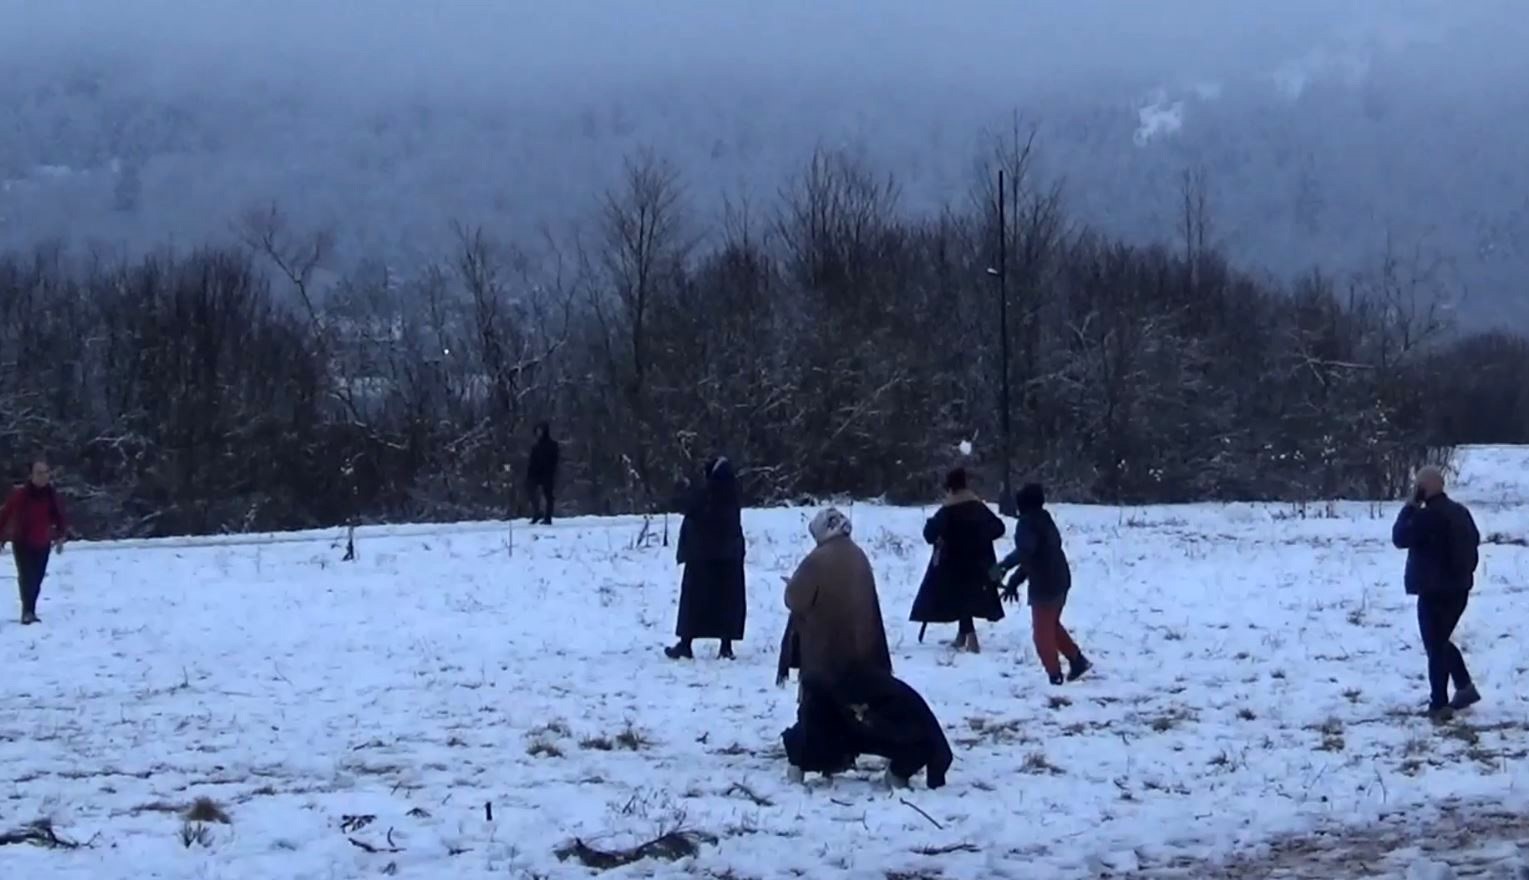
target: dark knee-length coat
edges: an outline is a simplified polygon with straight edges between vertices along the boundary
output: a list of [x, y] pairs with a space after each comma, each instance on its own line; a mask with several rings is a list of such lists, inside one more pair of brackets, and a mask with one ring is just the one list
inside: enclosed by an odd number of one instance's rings
[[926, 524], [923, 536], [933, 548], [931, 561], [914, 603], [910, 620], [923, 623], [953, 623], [967, 617], [997, 621], [1005, 617], [997, 586], [990, 578], [997, 561], [994, 545], [1007, 531], [1004, 523], [975, 493], [963, 492], [950, 497]]
[[708, 465], [705, 485], [689, 499], [681, 526], [677, 550], [677, 561], [684, 567], [676, 629], [677, 636], [683, 639], [740, 639], [744, 636], [746, 618], [745, 541], [742, 529], [740, 496], [733, 467], [725, 458]]
[[930, 789], [944, 786], [954, 757], [941, 725], [923, 697], [912, 687], [883, 670], [864, 665], [839, 678], [831, 687], [812, 680], [804, 682], [797, 723], [781, 733], [783, 744], [791, 764], [807, 772], [836, 773], [852, 768], [859, 754], [873, 754], [891, 759], [893, 771], [905, 777], [924, 769]]

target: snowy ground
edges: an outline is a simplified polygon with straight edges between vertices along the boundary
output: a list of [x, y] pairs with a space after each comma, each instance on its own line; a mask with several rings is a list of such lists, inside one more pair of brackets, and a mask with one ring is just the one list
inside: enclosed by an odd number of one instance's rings
[[[1508, 542], [1490, 545], [1461, 640], [1488, 699], [1466, 719], [1439, 730], [1420, 720], [1424, 664], [1388, 531], [1394, 505], [1348, 504], [1307, 508], [1245, 506], [1129, 509], [1057, 508], [1077, 568], [1068, 624], [1097, 663], [1098, 675], [1058, 690], [1047, 685], [1034, 657], [1022, 608], [982, 632], [985, 654], [953, 656], [939, 628], [921, 645], [905, 616], [926, 561], [921, 511], [856, 506], [855, 528], [876, 564], [898, 674], [924, 692], [958, 753], [948, 788], [892, 795], [874, 786], [875, 762], [830, 787], [788, 785], [778, 735], [793, 720], [794, 692], [772, 686], [781, 624], [780, 580], [808, 548], [805, 510], [749, 513], [750, 632], [737, 661], [666, 662], [678, 578], [670, 550], [642, 537], [640, 520], [580, 521], [508, 533], [502, 526], [364, 532], [356, 563], [342, 563], [332, 534], [198, 546], [173, 543], [77, 546], [60, 558], [45, 591], [39, 628], [0, 622], [0, 834], [45, 816], [78, 850], [0, 845], [0, 876], [23, 878], [573, 877], [591, 873], [554, 852], [573, 837], [606, 847], [639, 843], [680, 827], [712, 836], [690, 860], [640, 862], [607, 877], [1395, 877], [1429, 840], [1467, 876], [1495, 876], [1525, 828], [1529, 708], [1523, 642], [1529, 550]], [[1484, 533], [1529, 536], [1528, 452], [1475, 450], [1455, 494], [1473, 502]], [[225, 809], [229, 822], [188, 823], [180, 813], [202, 796]]]

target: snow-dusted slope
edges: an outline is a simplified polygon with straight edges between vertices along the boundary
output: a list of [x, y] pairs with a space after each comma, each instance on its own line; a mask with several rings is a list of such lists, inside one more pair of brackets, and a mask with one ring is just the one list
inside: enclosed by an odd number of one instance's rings
[[[329, 539], [205, 546], [80, 546], [59, 559], [35, 628], [0, 622], [0, 667], [7, 671], [0, 709], [0, 833], [46, 815], [60, 836], [91, 844], [76, 850], [0, 846], [4, 877], [38, 878], [584, 877], [553, 851], [572, 837], [614, 847], [682, 826], [715, 836], [692, 861], [634, 864], [606, 877], [1081, 877], [1141, 870], [1140, 876], [1252, 876], [1213, 864], [1237, 851], [1255, 859], [1279, 833], [1366, 826], [1444, 828], [1426, 804], [1449, 798], [1522, 806], [1529, 697], [1522, 684], [1527, 550], [1510, 544], [1484, 547], [1480, 587], [1460, 637], [1488, 698], [1469, 718], [1439, 731], [1415, 717], [1425, 692], [1412, 608], [1400, 588], [1401, 557], [1387, 543], [1392, 507], [1351, 504], [1324, 511], [1248, 506], [1132, 510], [1057, 508], [1077, 570], [1068, 624], [1097, 662], [1097, 676], [1054, 690], [1034, 660], [1024, 608], [982, 631], [985, 654], [953, 656], [937, 627], [921, 645], [905, 615], [926, 561], [919, 509], [854, 508], [857, 532], [876, 563], [898, 673], [928, 697], [958, 753], [948, 788], [893, 796], [875, 786], [876, 762], [829, 787], [787, 784], [778, 733], [793, 720], [794, 692], [772, 686], [781, 623], [780, 581], [808, 546], [805, 510], [750, 512], [750, 630], [737, 661], [666, 662], [677, 583], [672, 550], [643, 538], [640, 520], [576, 521], [540, 529], [494, 527], [362, 533], [358, 561], [344, 565]], [[1478, 502], [1484, 532], [1526, 534], [1522, 450], [1484, 450], [1464, 459], [1459, 495]], [[232, 821], [186, 843], [177, 809], [204, 795], [223, 805]], [[1368, 876], [1326, 866], [1315, 874], [1296, 865], [1293, 876]], [[1314, 854], [1344, 845], [1337, 835], [1315, 839]]]

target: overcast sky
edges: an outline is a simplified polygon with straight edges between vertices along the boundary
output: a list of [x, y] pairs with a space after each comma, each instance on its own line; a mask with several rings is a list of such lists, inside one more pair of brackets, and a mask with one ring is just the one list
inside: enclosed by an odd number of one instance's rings
[[1192, 80], [1264, 70], [1328, 42], [1449, 40], [1495, 19], [1521, 35], [1524, 9], [1513, 0], [890, 0], [1, 0], [0, 52], [9, 64], [94, 56], [120, 58], [157, 73], [167, 85], [216, 72], [241, 78], [310, 81], [316, 89], [381, 91], [546, 89], [562, 83], [591, 87], [644, 75], [700, 75], [718, 71], [788, 80], [828, 73], [859, 80], [926, 78], [973, 82], [1060, 81], [1081, 74]]
[[649, 147], [676, 163], [702, 211], [714, 211], [724, 192], [769, 199], [817, 146], [855, 150], [905, 183], [905, 205], [922, 211], [965, 199], [980, 134], [1021, 114], [1045, 127], [1042, 171], [1067, 180], [1070, 203], [1086, 221], [1126, 235], [1160, 236], [1184, 166], [1205, 160], [1216, 170], [1226, 237], [1241, 253], [1280, 267], [1336, 263], [1335, 249], [1369, 252], [1369, 239], [1304, 232], [1288, 218], [1304, 168], [1335, 217], [1374, 233], [1441, 215], [1467, 258], [1529, 261], [1529, 220], [1519, 192], [1523, 84], [1529, 80], [1529, 0], [0, 0], [0, 201], [0, 246], [53, 237], [147, 245], [206, 241], [251, 205], [277, 202], [308, 223], [336, 226], [358, 252], [438, 254], [451, 221], [483, 222], [514, 235], [587, 215], [602, 189], [618, 182], [623, 154]]

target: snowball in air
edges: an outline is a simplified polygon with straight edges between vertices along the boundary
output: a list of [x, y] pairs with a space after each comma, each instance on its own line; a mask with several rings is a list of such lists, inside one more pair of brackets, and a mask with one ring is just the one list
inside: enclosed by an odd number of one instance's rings
[[972, 443], [968, 440], [963, 440], [958, 445], [960, 453], [964, 456], [969, 456], [972, 452]]

